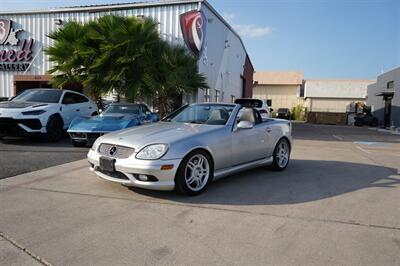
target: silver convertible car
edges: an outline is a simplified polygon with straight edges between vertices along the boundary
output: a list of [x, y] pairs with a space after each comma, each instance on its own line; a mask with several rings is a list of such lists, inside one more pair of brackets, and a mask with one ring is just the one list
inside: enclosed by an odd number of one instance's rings
[[292, 141], [291, 132], [291, 125], [289, 121], [276, 119], [262, 119], [260, 115], [256, 109], [237, 104], [207, 103], [201, 103], [184, 106], [157, 123], [134, 128], [130, 128], [105, 135], [97, 139], [88, 153], [88, 160], [91, 166], [91, 170], [104, 179], [120, 183], [124, 185], [157, 190], [175, 190], [180, 193], [188, 195], [196, 195], [202, 193], [213, 180], [247, 169], [266, 165], [270, 165], [273, 169], [282, 170], [286, 168], [289, 162]]

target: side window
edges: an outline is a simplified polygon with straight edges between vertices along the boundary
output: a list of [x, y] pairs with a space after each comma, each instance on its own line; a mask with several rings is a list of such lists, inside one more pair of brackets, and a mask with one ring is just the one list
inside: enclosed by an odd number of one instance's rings
[[75, 94], [75, 96], [77, 100], [78, 103], [82, 103], [87, 102], [89, 101], [87, 97], [84, 96], [79, 94]]
[[75, 95], [77, 94], [67, 92], [66, 94], [65, 92], [62, 102], [62, 104], [74, 104], [78, 103], [76, 98]]
[[142, 111], [145, 115], [146, 113], [147, 112], [151, 112], [146, 105], [142, 105]]

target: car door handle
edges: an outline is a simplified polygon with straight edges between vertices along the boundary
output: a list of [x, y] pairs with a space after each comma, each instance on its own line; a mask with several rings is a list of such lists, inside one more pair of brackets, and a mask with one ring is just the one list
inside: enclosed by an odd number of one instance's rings
[[89, 107], [89, 109], [92, 109], [92, 107]]
[[266, 132], [269, 133], [273, 130], [270, 128], [266, 128]]
[[81, 109], [77, 109], [75, 110], [79, 112], [80, 110]]

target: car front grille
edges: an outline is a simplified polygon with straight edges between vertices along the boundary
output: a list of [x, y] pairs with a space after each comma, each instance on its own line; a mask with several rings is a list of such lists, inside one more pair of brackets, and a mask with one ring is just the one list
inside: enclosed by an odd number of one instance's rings
[[109, 157], [120, 159], [125, 159], [131, 156], [135, 151], [135, 149], [133, 148], [117, 145], [102, 143], [99, 147], [98, 152], [102, 155]]

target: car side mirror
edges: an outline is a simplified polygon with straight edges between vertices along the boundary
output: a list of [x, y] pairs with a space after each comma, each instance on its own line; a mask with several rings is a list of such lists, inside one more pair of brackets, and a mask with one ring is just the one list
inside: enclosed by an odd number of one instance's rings
[[254, 124], [252, 122], [248, 121], [240, 121], [237, 126], [238, 129], [250, 129], [254, 127]]
[[269, 108], [270, 112], [273, 112], [275, 110], [273, 108]]

